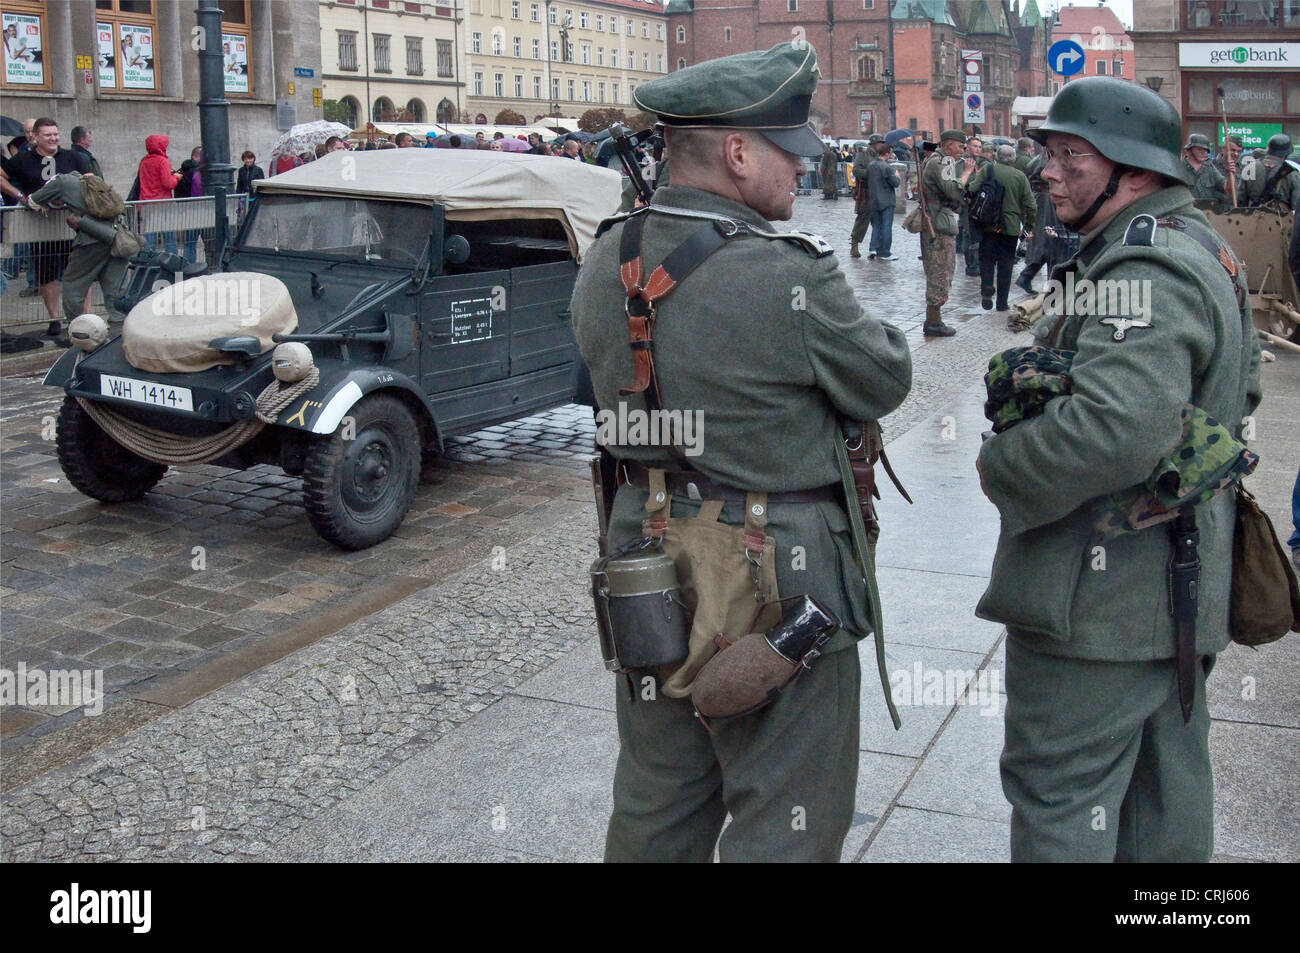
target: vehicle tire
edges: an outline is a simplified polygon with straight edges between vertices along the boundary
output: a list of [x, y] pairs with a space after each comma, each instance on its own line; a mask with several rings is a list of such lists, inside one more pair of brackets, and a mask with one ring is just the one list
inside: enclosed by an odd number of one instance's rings
[[81, 493], [108, 504], [139, 500], [156, 485], [166, 472], [166, 466], [145, 459], [128, 450], [106, 434], [73, 397], [66, 395], [58, 417], [56, 444], [58, 460], [70, 483]]
[[[420, 439], [417, 425], [407, 407], [398, 398], [385, 394], [373, 394], [356, 403], [334, 434], [316, 438], [308, 448], [303, 476], [304, 501], [310, 522], [319, 535], [338, 546], [352, 550], [368, 548], [388, 538], [401, 523], [413, 500], [420, 470]], [[350, 417], [353, 438], [345, 441], [342, 434]]]

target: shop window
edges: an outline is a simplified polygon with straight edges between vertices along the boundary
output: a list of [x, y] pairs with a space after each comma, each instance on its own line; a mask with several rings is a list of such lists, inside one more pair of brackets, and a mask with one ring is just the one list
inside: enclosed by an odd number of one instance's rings
[[[6, 0], [5, 7], [0, 17], [3, 26], [4, 48], [4, 74], [0, 87], [20, 91], [50, 90], [50, 67], [46, 49], [48, 37], [49, 21], [44, 2], [10, 2]], [[112, 54], [112, 34], [110, 33], [108, 49]]]

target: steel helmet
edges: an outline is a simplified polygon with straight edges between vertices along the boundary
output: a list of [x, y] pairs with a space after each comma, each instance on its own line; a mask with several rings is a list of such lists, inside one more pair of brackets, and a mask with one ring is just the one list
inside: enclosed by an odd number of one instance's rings
[[1206, 148], [1208, 151], [1211, 147], [1208, 137], [1199, 133], [1194, 133], [1189, 135], [1183, 148], [1186, 149], [1195, 147]]
[[1027, 134], [1040, 143], [1045, 143], [1047, 135], [1053, 132], [1078, 136], [1092, 144], [1101, 155], [1115, 163], [1134, 168], [1150, 170], [1190, 185], [1181, 155], [1181, 120], [1174, 107], [1152, 90], [1132, 82], [1110, 77], [1095, 76], [1068, 82], [1052, 100], [1045, 121]]
[[1283, 133], [1279, 133], [1271, 137], [1267, 144], [1267, 155], [1272, 156], [1286, 158], [1290, 156], [1292, 149], [1292, 142], [1289, 136]]

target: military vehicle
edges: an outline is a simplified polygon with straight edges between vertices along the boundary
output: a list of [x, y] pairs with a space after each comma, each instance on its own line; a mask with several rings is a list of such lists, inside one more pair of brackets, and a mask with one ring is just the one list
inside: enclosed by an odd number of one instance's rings
[[1206, 203], [1198, 203], [1217, 233], [1231, 248], [1244, 267], [1254, 322], [1258, 329], [1285, 340], [1300, 344], [1300, 294], [1288, 263], [1288, 248], [1295, 220], [1293, 211], [1284, 215], [1270, 208], [1238, 208], [1219, 212]]
[[410, 506], [424, 464], [436, 459], [446, 439], [573, 401], [590, 402], [590, 385], [574, 342], [568, 307], [578, 266], [600, 220], [617, 210], [622, 177], [615, 171], [549, 157], [480, 151], [405, 149], [334, 154], [256, 184], [255, 202], [214, 272], [150, 289], [132, 272], [122, 285], [138, 294], [119, 335], [94, 314], [76, 318], [69, 329], [74, 345], [51, 369], [44, 382], [66, 391], [57, 429], [58, 458], [70, 482], [83, 493], [109, 503], [143, 498], [171, 465], [210, 463], [238, 469], [269, 462], [302, 479], [306, 515], [320, 536], [348, 550], [369, 547], [392, 535]]

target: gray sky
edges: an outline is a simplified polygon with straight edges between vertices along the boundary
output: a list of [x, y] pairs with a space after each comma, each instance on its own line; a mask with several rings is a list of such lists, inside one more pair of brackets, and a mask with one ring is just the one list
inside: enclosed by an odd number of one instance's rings
[[[1105, 0], [1105, 5], [1113, 11], [1126, 28], [1131, 28], [1133, 24], [1133, 0]], [[1068, 5], [1068, 0], [1039, 0], [1039, 8], [1045, 14], [1054, 10]], [[1096, 0], [1074, 0], [1074, 6], [1091, 6]]]

